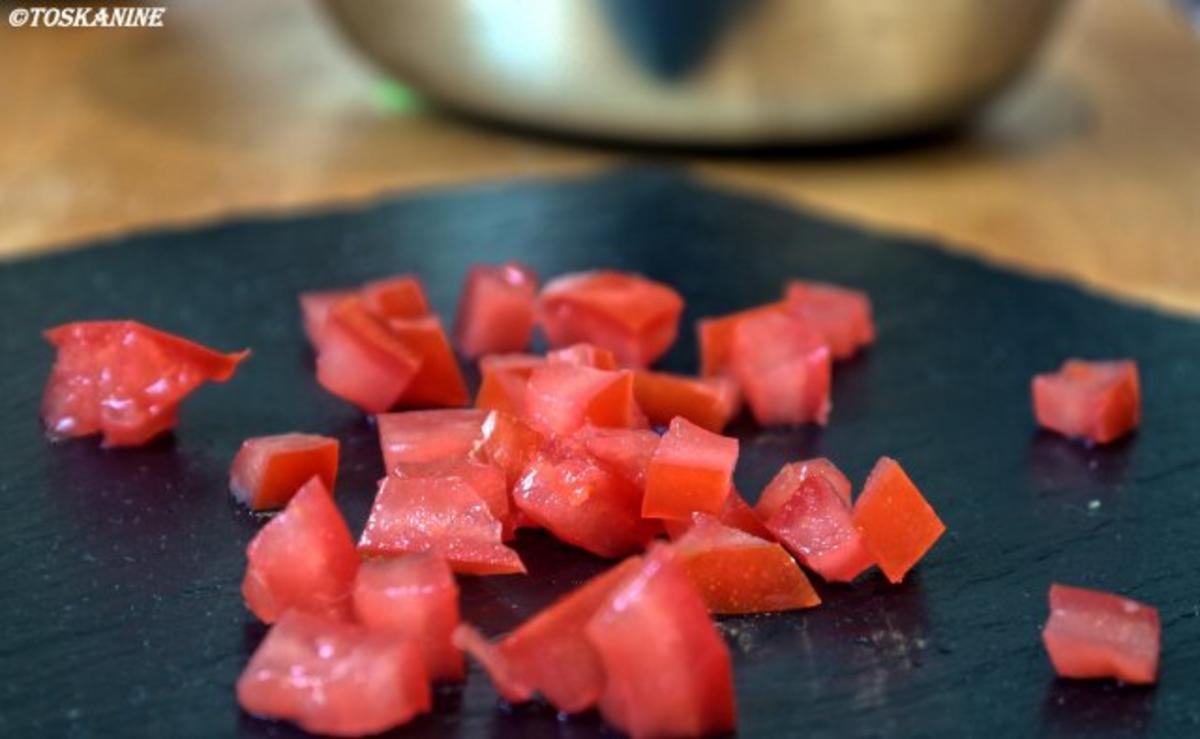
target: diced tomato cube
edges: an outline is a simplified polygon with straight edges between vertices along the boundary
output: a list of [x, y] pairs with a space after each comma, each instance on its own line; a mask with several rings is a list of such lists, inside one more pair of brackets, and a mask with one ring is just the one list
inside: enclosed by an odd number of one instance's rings
[[1064, 362], [1058, 372], [1036, 375], [1032, 382], [1032, 390], [1034, 410], [1039, 425], [1067, 436], [1083, 438], [1099, 444], [1109, 443], [1133, 431], [1140, 423], [1141, 400], [1137, 367], [1132, 360], [1090, 361], [1072, 359]]
[[830, 350], [824, 339], [803, 320], [782, 313], [769, 312], [739, 321], [734, 333], [733, 352], [733, 373], [757, 422], [764, 426], [813, 422], [824, 425], [830, 412], [831, 372]]
[[544, 358], [535, 355], [519, 354], [497, 354], [483, 357], [479, 363], [481, 380], [475, 403], [476, 408], [488, 410], [498, 410], [519, 416], [524, 414], [526, 388], [530, 376], [534, 369], [545, 364]]
[[513, 501], [525, 514], [561, 540], [603, 557], [618, 557], [642, 549], [655, 533], [656, 527], [642, 520], [640, 515], [641, 493], [632, 483], [601, 464], [580, 443], [559, 437], [548, 442], [533, 459], [513, 490]]
[[453, 642], [455, 646], [469, 654], [483, 667], [496, 691], [505, 701], [515, 704], [523, 703], [532, 699], [534, 692], [533, 688], [518, 679], [512, 667], [497, 645], [492, 643], [480, 631], [465, 623], [458, 626], [453, 635]]
[[761, 520], [766, 521], [786, 503], [798, 489], [800, 483], [811, 476], [820, 476], [832, 485], [834, 490], [848, 507], [851, 503], [851, 482], [828, 458], [815, 458], [799, 462], [784, 465], [762, 492], [753, 510]]
[[547, 438], [542, 433], [518, 417], [501, 411], [493, 411], [486, 416], [482, 426], [482, 436], [475, 451], [477, 457], [504, 470], [507, 488], [511, 488], [521, 476], [534, 456], [541, 448]]
[[302, 313], [304, 330], [311, 345], [317, 349], [321, 343], [328, 315], [333, 306], [347, 298], [356, 296], [357, 291], [353, 289], [314, 291], [300, 293], [299, 300]]
[[542, 291], [539, 300], [540, 322], [550, 345], [557, 348], [584, 341], [611, 350], [622, 366], [643, 367], [650, 365], [667, 351], [676, 338], [679, 318], [684, 306], [683, 298], [671, 287], [635, 274], [605, 270], [564, 275], [549, 282]]
[[462, 652], [452, 644], [452, 635], [459, 622], [458, 588], [452, 570], [443, 558], [431, 551], [387, 559], [367, 560], [360, 565], [353, 592], [354, 610], [359, 622], [372, 629], [392, 631], [402, 638], [413, 640], [421, 646], [429, 679], [436, 680], [458, 681], [464, 678], [465, 670]]
[[713, 624], [702, 599], [670, 546], [660, 545], [651, 549], [637, 572], [627, 578], [588, 622], [585, 633], [599, 655], [606, 678], [599, 706], [601, 714], [610, 724], [634, 737], [693, 736], [733, 731], [736, 721], [730, 654]]
[[780, 543], [807, 567], [829, 582], [851, 582], [874, 563], [862, 535], [855, 527], [851, 508], [825, 476], [793, 477], [787, 465], [770, 485], [779, 490], [785, 479], [791, 486], [789, 496], [766, 521], [766, 526]]
[[634, 400], [632, 373], [626, 370], [607, 371], [586, 367], [547, 364], [534, 370], [529, 379], [525, 402], [525, 416], [536, 426], [554, 434], [570, 434], [588, 423], [596, 426], [617, 427], [635, 427], [643, 417]]
[[697, 341], [699, 345], [702, 377], [715, 377], [732, 371], [733, 347], [736, 328], [745, 319], [772, 313], [786, 313], [786, 304], [781, 301], [750, 308], [727, 315], [702, 319], [696, 322]]
[[605, 348], [586, 343], [578, 343], [559, 349], [548, 351], [544, 360], [550, 364], [564, 364], [572, 366], [581, 366], [604, 370], [614, 370], [618, 368], [617, 359], [613, 352]]
[[692, 512], [719, 513], [732, 487], [732, 476], [738, 455], [738, 440], [712, 433], [682, 418], [676, 418], [671, 423], [656, 450], [649, 465], [642, 515], [653, 518], [689, 519]]
[[463, 406], [469, 399], [465, 382], [449, 342], [437, 317], [429, 316], [420, 318], [389, 320], [388, 326], [403, 346], [420, 359], [420, 368], [400, 396], [399, 403], [408, 406], [446, 407]]
[[636, 401], [652, 424], [665, 425], [678, 415], [710, 431], [720, 433], [740, 408], [741, 400], [739, 386], [729, 377], [695, 378], [678, 375], [643, 370], [634, 373], [634, 392]]
[[223, 382], [231, 378], [237, 366], [249, 355], [249, 351], [223, 354], [177, 336], [131, 321], [95, 321], [64, 324], [44, 332], [44, 336], [58, 351], [42, 399], [41, 416], [51, 439], [87, 436], [101, 432], [105, 447], [140, 445], [175, 426], [177, 406], [189, 394], [205, 382]]
[[795, 280], [788, 282], [785, 292], [785, 300], [789, 312], [807, 320], [812, 327], [825, 338], [835, 359], [846, 359], [852, 356], [861, 348], [873, 343], [875, 335], [870, 298], [865, 292], [825, 283]]
[[333, 491], [338, 465], [339, 441], [330, 437], [296, 433], [251, 438], [244, 441], [233, 461], [230, 476], [230, 488], [236, 499], [254, 510], [266, 510], [281, 507], [311, 478], [318, 477], [329, 491]]
[[647, 429], [608, 428], [591, 426], [586, 426], [575, 433], [575, 438], [582, 443], [589, 453], [604, 465], [631, 483], [640, 491], [644, 492], [649, 464], [661, 440], [658, 434]]
[[1110, 677], [1132, 684], [1151, 684], [1156, 682], [1160, 653], [1161, 628], [1158, 611], [1154, 608], [1134, 600], [1105, 592], [1061, 585], [1052, 583], [1049, 592], [1050, 616], [1043, 630], [1043, 642], [1059, 677], [1089, 679]]
[[430, 462], [399, 463], [392, 472], [399, 477], [409, 479], [456, 479], [465, 483], [483, 500], [494, 517], [502, 521], [509, 513], [509, 494], [504, 470], [495, 465], [469, 458], [448, 458]]
[[490, 511], [485, 501], [464, 481], [454, 478], [414, 479], [390, 475], [383, 480], [358, 545], [359, 552], [366, 556], [393, 556], [413, 552], [434, 551], [445, 557], [455, 572], [478, 575], [524, 573], [525, 568], [516, 552], [502, 544], [502, 524]]
[[359, 293], [367, 310], [382, 319], [410, 319], [423, 317], [431, 314], [423, 286], [418, 277], [411, 275], [399, 275], [368, 282], [360, 288]]
[[448, 409], [379, 414], [376, 418], [385, 468], [389, 473], [401, 464], [431, 462], [448, 459], [462, 459], [468, 455], [482, 436], [481, 426], [486, 416], [484, 411], [473, 409]]
[[853, 518], [856, 528], [862, 533], [864, 542], [873, 559], [891, 582], [900, 583], [905, 575], [925, 554], [945, 531], [945, 526], [908, 476], [896, 461], [882, 456], [873, 468], [855, 504]]
[[738, 529], [724, 525], [715, 518], [706, 514], [695, 514], [695, 523], [674, 545], [680, 563], [703, 598], [710, 612], [717, 614], [737, 614], [760, 613], [808, 608], [821, 604], [820, 598], [795, 561], [779, 544], [756, 537]]
[[251, 658], [236, 684], [239, 704], [249, 713], [264, 717], [290, 720], [309, 732], [339, 736], [358, 736], [380, 732], [406, 723], [416, 715], [431, 710], [431, 695], [420, 647], [415, 641], [341, 622], [290, 610], [272, 627]]
[[495, 353], [521, 352], [529, 345], [536, 318], [536, 298], [538, 279], [534, 271], [516, 261], [498, 265], [473, 265], [469, 271], [463, 286], [457, 311], [454, 332], [456, 344], [465, 356], [472, 358]]
[[[725, 526], [737, 529], [758, 538], [773, 541], [775, 536], [766, 528], [764, 523], [735, 488], [730, 491], [721, 510], [716, 516], [717, 521]], [[688, 520], [664, 519], [664, 527], [668, 536], [673, 540], [681, 538], [693, 525], [697, 519], [710, 517], [711, 514], [693, 513]]]
[[382, 321], [367, 310], [360, 298], [345, 299], [330, 309], [323, 331], [317, 359], [317, 380], [327, 391], [354, 404], [368, 413], [382, 412], [394, 407], [421, 368], [421, 358], [405, 346]]
[[241, 589], [247, 606], [261, 621], [271, 623], [289, 609], [344, 618], [350, 614], [350, 595], [359, 561], [350, 532], [331, 496], [319, 478], [313, 478], [304, 485], [283, 510], [260, 530], [247, 547], [247, 567]]

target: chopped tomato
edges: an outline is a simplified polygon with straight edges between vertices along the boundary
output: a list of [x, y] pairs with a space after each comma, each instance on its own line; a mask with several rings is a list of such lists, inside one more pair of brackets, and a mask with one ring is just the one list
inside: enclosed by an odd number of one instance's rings
[[562, 347], [584, 341], [611, 350], [622, 366], [647, 367], [665, 353], [676, 338], [679, 318], [684, 306], [682, 297], [670, 287], [638, 275], [607, 270], [566, 274], [548, 283], [541, 292], [539, 303], [541, 325], [551, 346]]
[[282, 511], [261, 528], [247, 547], [247, 567], [241, 589], [247, 606], [261, 621], [271, 623], [289, 609], [344, 618], [349, 615], [351, 590], [359, 561], [350, 532], [331, 496], [320, 479], [314, 477], [301, 488]]
[[481, 426], [487, 413], [474, 409], [446, 409], [381, 414], [376, 417], [385, 469], [390, 472], [401, 464], [431, 462], [447, 459], [462, 459], [468, 455], [482, 435]]
[[336, 304], [347, 298], [355, 296], [358, 291], [351, 289], [339, 290], [315, 291], [300, 293], [299, 300], [302, 313], [304, 330], [309, 341], [314, 348], [319, 347], [323, 338], [325, 325], [330, 311]]
[[412, 552], [435, 551], [446, 558], [455, 572], [478, 575], [524, 573], [525, 568], [517, 553], [502, 544], [502, 524], [490, 511], [485, 501], [464, 481], [454, 478], [414, 479], [390, 475], [383, 480], [358, 545], [359, 552], [366, 556], [393, 556]]
[[534, 689], [517, 678], [512, 667], [497, 645], [491, 642], [477, 630], [468, 624], [463, 623], [454, 630], [453, 639], [454, 645], [469, 654], [483, 667], [496, 691], [505, 701], [515, 704], [527, 702], [533, 698]]
[[429, 316], [420, 318], [389, 320], [388, 326], [403, 346], [420, 359], [420, 368], [400, 396], [399, 403], [408, 406], [449, 407], [466, 405], [469, 399], [465, 382], [449, 342], [437, 317]]
[[475, 403], [476, 408], [488, 410], [498, 410], [519, 416], [524, 414], [526, 388], [530, 376], [534, 369], [545, 364], [545, 360], [538, 356], [522, 354], [487, 355], [479, 361], [481, 380]]
[[779, 544], [759, 538], [723, 524], [715, 518], [706, 514], [695, 514], [695, 522], [674, 545], [680, 563], [703, 598], [710, 612], [717, 614], [737, 614], [760, 613], [808, 608], [821, 604], [820, 598], [794, 560]]
[[499, 411], [493, 411], [486, 416], [482, 426], [482, 436], [475, 449], [477, 457], [504, 470], [507, 489], [511, 488], [524, 472], [529, 463], [545, 441], [545, 435], [518, 417]]
[[1073, 359], [1065, 361], [1058, 372], [1036, 375], [1032, 382], [1033, 406], [1039, 425], [1068, 436], [1078, 437], [1102, 444], [1111, 442], [1133, 431], [1140, 423], [1140, 393], [1137, 366], [1132, 360], [1090, 361]]
[[642, 417], [633, 397], [633, 379], [630, 371], [607, 371], [586, 367], [547, 364], [534, 370], [529, 379], [525, 401], [525, 415], [532, 423], [548, 432], [558, 434], [570, 434], [588, 423], [596, 426], [617, 427], [636, 427]]
[[736, 328], [745, 319], [772, 313], [782, 313], [786, 311], [786, 305], [783, 301], [754, 307], [723, 316], [701, 319], [695, 324], [700, 353], [701, 369], [701, 377], [715, 377], [732, 371], [733, 345]]
[[366, 283], [360, 288], [359, 293], [367, 310], [382, 319], [408, 319], [424, 317], [430, 314], [428, 302], [421, 282], [415, 275], [400, 275]]
[[831, 369], [829, 348], [822, 337], [803, 320], [781, 313], [769, 312], [739, 321], [734, 333], [733, 350], [733, 372], [741, 387], [746, 401], [758, 423], [764, 426], [813, 422], [823, 425], [827, 422], [830, 409]]
[[1157, 609], [1137, 601], [1101, 591], [1052, 584], [1049, 591], [1050, 616], [1043, 630], [1043, 642], [1059, 677], [1089, 679], [1111, 677], [1131, 684], [1151, 684], [1156, 682], [1160, 653], [1160, 621]]
[[766, 521], [786, 503], [796, 491], [802, 481], [812, 476], [820, 476], [830, 483], [835, 491], [848, 507], [851, 503], [851, 482], [828, 458], [817, 458], [784, 465], [762, 492], [753, 510], [761, 520]]
[[740, 408], [741, 399], [738, 384], [729, 377], [696, 378], [644, 370], [635, 372], [634, 379], [635, 399], [652, 424], [667, 425], [675, 416], [680, 416], [710, 431], [720, 433]]
[[475, 265], [471, 267], [463, 287], [458, 308], [454, 331], [456, 343], [465, 356], [473, 358], [489, 354], [522, 351], [529, 345], [536, 316], [536, 297], [538, 278], [531, 269], [517, 262], [510, 262], [500, 265]]
[[896, 461], [883, 456], [873, 468], [855, 504], [853, 518], [856, 528], [862, 533], [864, 542], [873, 559], [891, 582], [900, 583], [905, 575], [925, 554], [945, 531], [945, 526], [908, 476]]
[[232, 464], [230, 476], [230, 488], [235, 497], [253, 510], [266, 510], [283, 506], [310, 478], [318, 477], [328, 490], [333, 490], [338, 464], [339, 443], [336, 439], [310, 434], [289, 433], [278, 435], [252, 438], [244, 441]]
[[452, 644], [452, 634], [459, 622], [458, 588], [452, 570], [443, 558], [430, 552], [388, 559], [369, 560], [361, 563], [353, 591], [353, 606], [359, 622], [373, 629], [391, 631], [403, 638], [413, 640], [421, 647], [429, 679], [457, 681], [464, 679], [465, 669], [462, 653]]
[[780, 543], [807, 567], [829, 582], [851, 582], [874, 563], [861, 534], [855, 527], [850, 506], [840, 496], [831, 482], [821, 474], [795, 478], [786, 466], [771, 484], [779, 490], [786, 479], [791, 485], [787, 498], [766, 521], [766, 526]]
[[711, 620], [703, 601], [670, 546], [658, 545], [649, 551], [639, 570], [625, 580], [587, 623], [585, 633], [599, 656], [605, 675], [604, 689], [599, 702], [600, 712], [608, 722], [635, 738], [657, 736], [695, 736], [732, 731], [736, 723], [731, 664], [728, 650]]
[[380, 732], [406, 723], [416, 715], [431, 710], [431, 695], [420, 647], [415, 641], [341, 622], [290, 610], [272, 627], [251, 658], [236, 684], [239, 703], [246, 712], [263, 717], [290, 720], [309, 732], [339, 736], [358, 736]]
[[94, 321], [65, 324], [48, 330], [43, 334], [58, 352], [46, 385], [41, 406], [41, 416], [51, 439], [87, 436], [101, 432], [105, 447], [140, 445], [175, 426], [178, 403], [206, 381], [223, 382], [231, 378], [238, 365], [249, 355], [249, 351], [223, 354], [177, 336], [131, 321]]
[[344, 300], [331, 308], [323, 330], [317, 358], [317, 380], [329, 392], [350, 402], [369, 413], [383, 412], [395, 406], [420, 370], [421, 358], [403, 344], [379, 318], [369, 312], [361, 299], [355, 297]]
[[659, 434], [646, 429], [605, 428], [586, 425], [575, 434], [575, 438], [581, 442], [593, 457], [631, 483], [640, 491], [645, 491], [646, 477], [651, 459], [660, 442]]
[[641, 550], [657, 531], [653, 525], [642, 521], [640, 514], [641, 493], [632, 483], [601, 464], [580, 443], [559, 437], [547, 443], [533, 459], [512, 491], [514, 502], [527, 516], [562, 540], [603, 557], [617, 557]]
[[682, 418], [676, 418], [671, 423], [652, 457], [648, 470], [645, 495], [641, 515], [652, 518], [689, 519], [692, 512], [719, 513], [732, 487], [732, 476], [738, 455], [738, 440], [712, 433]]
[[[735, 488], [730, 491], [720, 512], [716, 515], [716, 519], [725, 526], [740, 530], [760, 539], [774, 540], [774, 536], [766, 527], [764, 523]], [[696, 520], [711, 515], [702, 513], [693, 513], [689, 520], [665, 520], [664, 525], [667, 535], [672, 539], [679, 539], [690, 529]]]
[[430, 462], [400, 463], [394, 468], [393, 473], [402, 478], [423, 480], [452, 478], [463, 481], [483, 500], [494, 517], [501, 520], [509, 514], [509, 495], [504, 470], [495, 465], [464, 457], [465, 458], [448, 458]]
[[812, 327], [825, 338], [835, 359], [846, 359], [854, 355], [859, 349], [872, 343], [875, 335], [870, 298], [865, 292], [825, 283], [794, 280], [788, 283], [785, 292], [785, 300], [789, 312], [807, 320]]
[[547, 352], [545, 359], [548, 364], [564, 364], [574, 366], [581, 366], [604, 370], [614, 370], [618, 368], [615, 354], [610, 350], [587, 343], [580, 343]]

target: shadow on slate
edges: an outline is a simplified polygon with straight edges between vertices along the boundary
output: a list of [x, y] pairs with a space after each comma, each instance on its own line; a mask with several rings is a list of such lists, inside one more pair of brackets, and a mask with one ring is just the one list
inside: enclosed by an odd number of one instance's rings
[[[405, 271], [420, 273], [440, 314], [448, 318], [470, 262], [524, 259], [544, 274], [604, 266], [638, 271], [675, 285], [688, 299], [683, 331], [665, 365], [684, 372], [695, 365], [692, 320], [773, 299], [788, 276], [843, 282], [871, 292], [880, 336], [871, 351], [836, 370], [832, 424], [827, 429], [757, 430], [743, 418], [732, 428], [743, 444], [738, 484], [752, 498], [782, 462], [827, 454], [859, 483], [880, 453], [899, 457], [945, 520], [950, 531], [904, 585], [892, 588], [873, 574], [855, 587], [821, 587], [827, 605], [807, 612], [720, 620], [734, 657], [741, 736], [1195, 735], [1200, 729], [1200, 515], [1200, 325], [1102, 300], [1065, 285], [998, 271], [911, 240], [868, 232], [739, 194], [710, 189], [669, 170], [629, 169], [590, 179], [512, 183], [416, 195], [351, 211], [245, 221], [194, 230], [132, 236], [97, 248], [0, 267], [0, 333], [6, 370], [0, 378], [2, 636], [0, 640], [0, 735], [289, 736], [300, 732], [240, 714], [231, 685], [263, 632], [242, 607], [239, 591], [244, 546], [261, 524], [226, 494], [227, 465], [243, 437], [293, 429], [336, 434], [345, 446], [337, 497], [354, 530], [363, 525], [380, 467], [373, 430], [356, 412], [318, 389], [298, 320], [296, 292]], [[229, 385], [204, 387], [184, 406], [177, 433], [139, 450], [103, 451], [93, 439], [50, 445], [37, 423], [38, 399], [52, 356], [38, 330], [65, 320], [134, 317], [225, 350], [251, 346], [255, 354]], [[1120, 689], [1108, 682], [1071, 684], [1055, 680], [1038, 639], [1050, 581], [1111, 589], [1159, 606], [1165, 627], [1164, 661], [1158, 689]], [[1143, 432], [1114, 446], [1092, 450], [1034, 430], [1029, 408], [1028, 378], [1070, 355], [1136, 357], [1146, 386]], [[518, 541], [532, 576], [463, 580], [463, 613], [491, 634], [506, 630], [606, 564], [534, 533]], [[547, 707], [500, 708], [482, 673], [473, 667], [468, 684], [439, 693], [440, 711], [396, 732], [398, 736], [581, 737], [608, 733], [594, 714], [562, 722]]]

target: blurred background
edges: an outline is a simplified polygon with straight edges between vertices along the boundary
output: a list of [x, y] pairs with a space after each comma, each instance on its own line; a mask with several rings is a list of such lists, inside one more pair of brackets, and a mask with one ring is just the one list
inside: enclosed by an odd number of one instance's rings
[[949, 247], [1034, 272], [1064, 275], [1100, 290], [1180, 311], [1200, 313], [1200, 48], [1196, 4], [1185, 0], [855, 0], [398, 0], [387, 2], [260, 0], [252, 3], [168, 2], [162, 28], [50, 28], [12, 25], [10, 12], [33, 3], [0, 1], [0, 258], [39, 254], [134, 230], [289, 209], [333, 207], [412, 189], [496, 181], [514, 177], [579, 175], [638, 162], [685, 168], [711, 181], [759, 191], [864, 224], [935, 236]]

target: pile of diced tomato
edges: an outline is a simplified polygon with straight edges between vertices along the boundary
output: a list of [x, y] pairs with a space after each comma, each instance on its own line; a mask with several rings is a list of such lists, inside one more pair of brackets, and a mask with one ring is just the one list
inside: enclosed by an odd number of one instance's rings
[[[430, 683], [465, 679], [464, 651], [480, 663], [500, 697], [514, 703], [540, 699], [569, 714], [596, 708], [611, 725], [635, 737], [719, 733], [736, 727], [731, 660], [712, 616], [808, 609], [822, 602], [810, 579], [850, 584], [874, 568], [898, 584], [943, 535], [943, 523], [898, 461], [882, 456], [855, 495], [851, 481], [827, 458], [785, 464], [750, 504], [733, 485], [740, 441], [721, 433], [744, 405], [759, 425], [829, 423], [834, 362], [851, 358], [876, 338], [870, 300], [859, 290], [792, 280], [777, 301], [697, 322], [700, 371], [693, 377], [649, 369], [675, 342], [684, 301], [672, 287], [642, 276], [608, 270], [561, 275], [541, 287], [533, 271], [517, 263], [471, 269], [450, 335], [432, 311], [419, 278], [405, 275], [299, 296], [304, 328], [316, 354], [316, 382], [375, 419], [383, 471], [368, 520], [356, 539], [335, 504], [338, 440], [293, 432], [247, 440], [233, 461], [229, 482], [235, 498], [254, 510], [280, 509], [249, 544], [242, 590], [248, 609], [271, 628], [237, 683], [238, 700], [252, 714], [289, 720], [310, 731], [339, 735], [378, 733], [431, 709]], [[139, 444], [174, 426], [178, 402], [205, 380], [226, 381], [247, 353], [222, 354], [134, 322], [74, 323], [46, 332], [59, 353], [43, 402], [44, 421], [57, 438], [103, 433], [105, 445]], [[1152, 682], [1158, 662], [1158, 620], [1153, 609], [1107, 595], [1056, 586], [1044, 639], [1060, 674]], [[513, 540], [520, 529], [537, 529], [615, 564], [507, 634], [487, 636], [459, 618], [457, 576], [521, 575], [527, 571]], [[1133, 364], [1071, 361], [1057, 374], [1037, 376], [1032, 385], [1037, 417], [1046, 427], [1104, 444], [1134, 429], [1139, 419], [1138, 380]], [[478, 360], [481, 380], [472, 404], [457, 356]], [[539, 328], [549, 350], [529, 353]]]

